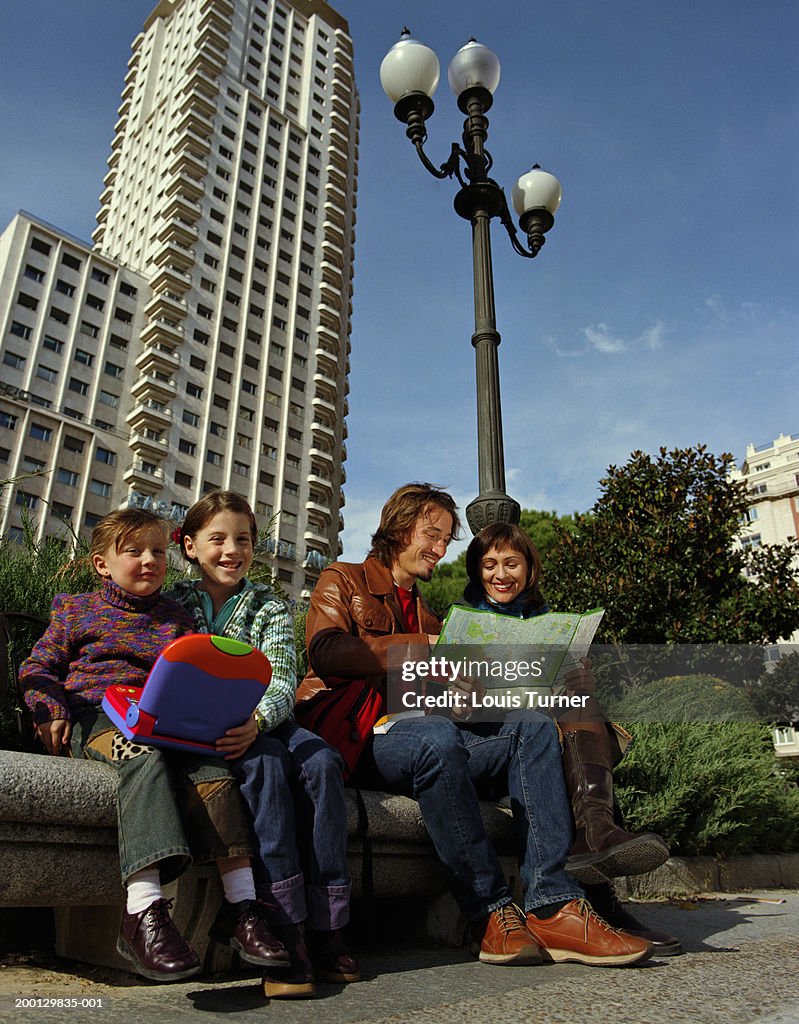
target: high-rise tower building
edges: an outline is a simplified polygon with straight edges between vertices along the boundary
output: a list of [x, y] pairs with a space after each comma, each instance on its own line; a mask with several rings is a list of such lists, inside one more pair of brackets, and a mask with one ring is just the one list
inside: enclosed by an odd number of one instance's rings
[[4, 384], [0, 396], [0, 458], [6, 453], [6, 475], [35, 474], [7, 492], [3, 530], [19, 529], [22, 508], [34, 509], [45, 532], [55, 510], [83, 528], [114, 505], [151, 503], [177, 520], [191, 503], [213, 487], [231, 488], [249, 498], [263, 525], [275, 515], [271, 545], [278, 576], [293, 597], [311, 588], [324, 561], [337, 555], [342, 519], [358, 134], [358, 101], [353, 79], [352, 47], [346, 21], [320, 0], [160, 0], [133, 43], [91, 248], [28, 215], [20, 215], [0, 239], [0, 325], [3, 331]]

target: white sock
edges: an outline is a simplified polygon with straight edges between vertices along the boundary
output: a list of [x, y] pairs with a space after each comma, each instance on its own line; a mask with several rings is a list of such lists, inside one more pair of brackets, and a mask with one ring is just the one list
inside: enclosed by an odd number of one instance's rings
[[160, 872], [158, 868], [147, 868], [139, 871], [130, 876], [127, 881], [127, 898], [126, 905], [128, 913], [137, 915], [163, 896], [160, 880]]
[[256, 898], [254, 880], [252, 870], [250, 866], [236, 869], [220, 874], [223, 887], [225, 900], [230, 903], [237, 903], [246, 899], [254, 900]]

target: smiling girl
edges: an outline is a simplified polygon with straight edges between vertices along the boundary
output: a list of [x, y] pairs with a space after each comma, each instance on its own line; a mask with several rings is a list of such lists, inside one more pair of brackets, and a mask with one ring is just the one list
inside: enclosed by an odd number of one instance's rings
[[273, 998], [313, 995], [315, 979], [341, 983], [359, 980], [358, 966], [343, 941], [342, 930], [349, 920], [350, 881], [346, 855], [347, 824], [341, 756], [316, 735], [298, 726], [292, 718], [296, 687], [296, 663], [293, 626], [288, 606], [269, 585], [248, 580], [258, 530], [250, 504], [232, 491], [211, 491], [189, 509], [180, 534], [184, 557], [199, 569], [200, 578], [179, 582], [169, 595], [191, 613], [196, 631], [229, 637], [258, 647], [272, 663], [272, 681], [251, 719], [228, 732], [216, 744], [240, 774], [242, 794], [250, 809], [257, 848], [254, 865], [258, 895], [274, 907], [273, 929], [291, 954], [289, 971], [267, 972], [264, 981], [266, 995]]
[[126, 740], [100, 708], [107, 687], [113, 683], [141, 688], [164, 646], [193, 628], [185, 610], [160, 595], [167, 567], [166, 523], [148, 510], [122, 509], [107, 515], [93, 531], [90, 552], [92, 564], [102, 581], [100, 591], [55, 597], [49, 626], [21, 668], [20, 678], [39, 738], [49, 754], [70, 754], [110, 764], [117, 771], [120, 869], [128, 893], [116, 948], [144, 978], [161, 981], [181, 980], [201, 972], [201, 961], [170, 920], [171, 902], [163, 897], [161, 885], [179, 876], [191, 862], [217, 862], [226, 898], [212, 928], [217, 939], [234, 946], [246, 961], [265, 966], [288, 962], [286, 951], [267, 931], [261, 908], [257, 903], [249, 857], [251, 846], [247, 818], [232, 770], [218, 758], [160, 750]]

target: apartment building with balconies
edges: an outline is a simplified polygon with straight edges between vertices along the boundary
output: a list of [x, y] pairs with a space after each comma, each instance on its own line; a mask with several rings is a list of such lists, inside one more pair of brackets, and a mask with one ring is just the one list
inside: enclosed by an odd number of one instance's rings
[[[72, 408], [94, 432], [113, 431], [106, 447], [116, 455], [106, 508], [127, 504], [151, 504], [177, 519], [195, 499], [216, 486], [234, 489], [249, 499], [263, 525], [273, 520], [270, 546], [277, 574], [292, 597], [309, 592], [325, 562], [338, 554], [342, 520], [358, 144], [358, 100], [353, 81], [352, 45], [345, 20], [320, 0], [160, 0], [132, 45], [91, 249], [30, 218], [21, 218], [0, 251], [5, 260], [0, 312], [6, 319], [1, 347], [12, 385], [51, 404], [51, 415], [70, 420]], [[83, 350], [93, 358], [73, 371], [60, 362], [48, 389], [37, 367], [15, 342], [15, 322], [42, 348], [50, 295], [62, 277], [58, 262], [26, 290], [25, 266], [40, 266], [29, 252], [32, 237], [47, 237], [54, 258], [73, 248], [86, 268], [73, 296], [62, 354], [73, 362]], [[105, 299], [104, 317], [89, 306], [94, 263], [121, 289], [136, 287], [120, 374], [112, 383], [116, 307], [126, 305]], [[28, 454], [16, 453], [30, 410], [10, 428], [0, 425], [0, 448], [9, 451], [8, 476], [17, 474]], [[55, 448], [44, 469], [52, 478], [40, 497], [65, 506]], [[77, 525], [88, 526], [84, 512], [91, 473], [84, 468], [75, 487]], [[18, 489], [4, 512], [3, 529], [19, 529], [14, 512]], [[94, 347], [80, 345], [83, 321], [98, 328]], [[86, 385], [83, 401], [69, 405], [71, 377]], [[23, 303], [46, 291], [37, 320]], [[120, 398], [113, 417], [103, 418], [106, 393]]]

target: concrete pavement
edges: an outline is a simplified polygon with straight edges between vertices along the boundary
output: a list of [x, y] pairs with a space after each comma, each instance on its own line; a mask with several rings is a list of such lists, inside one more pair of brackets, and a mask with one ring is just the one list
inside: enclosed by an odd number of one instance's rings
[[[127, 974], [46, 958], [28, 964], [11, 957], [0, 968], [0, 1018], [2, 1022], [51, 1024], [106, 1024], [135, 1021], [139, 1024], [246, 1024], [266, 1020], [279, 1024], [305, 1024], [318, 1020], [331, 1024], [451, 1024], [520, 1021], [544, 1024], [799, 1024], [799, 892], [770, 890], [757, 893], [725, 894], [689, 901], [637, 906], [635, 911], [651, 925], [681, 936], [687, 953], [681, 957], [651, 961], [637, 968], [591, 968], [578, 965], [553, 965], [525, 968], [492, 967], [475, 962], [465, 951], [380, 944], [358, 950], [365, 980], [347, 987], [322, 985], [315, 1001], [265, 1001], [255, 973], [189, 980], [183, 984], [157, 986]], [[36, 1004], [18, 1005], [23, 998]]]

